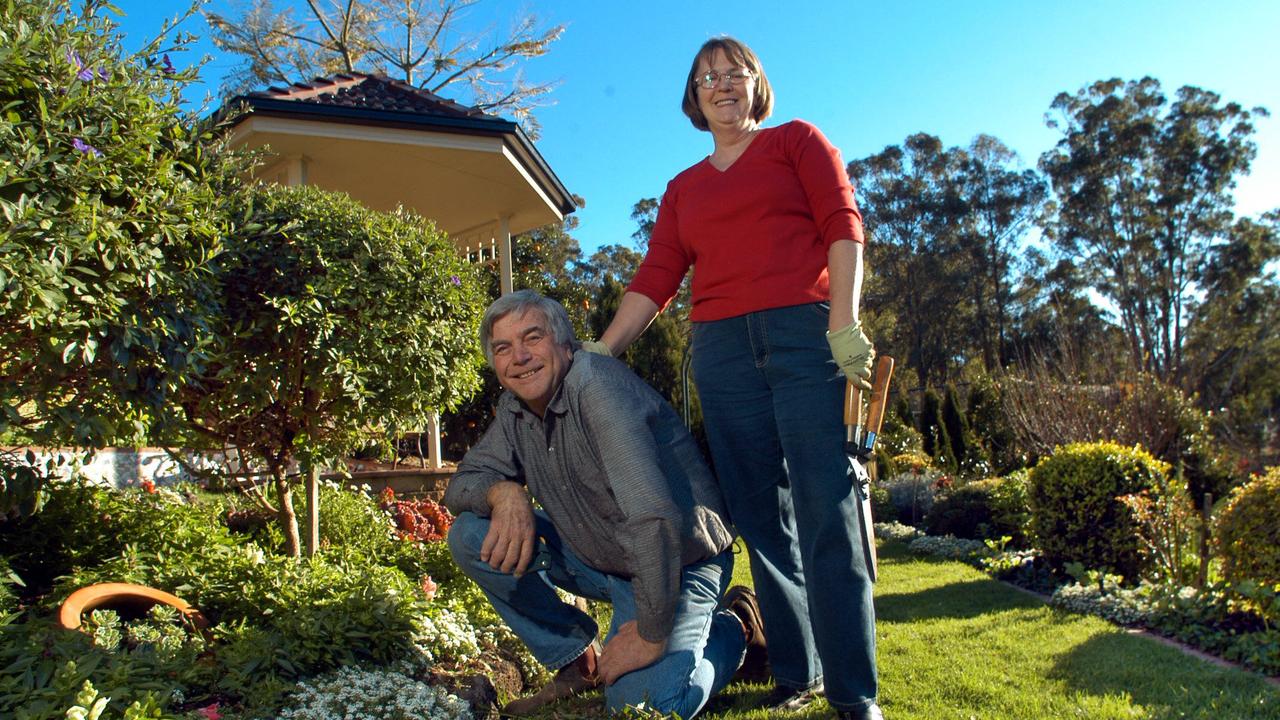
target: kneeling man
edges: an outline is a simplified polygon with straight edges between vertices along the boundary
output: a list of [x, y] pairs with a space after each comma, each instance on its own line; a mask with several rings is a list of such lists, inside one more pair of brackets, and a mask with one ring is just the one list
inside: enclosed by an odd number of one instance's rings
[[[456, 563], [482, 587], [493, 606], [542, 664], [557, 671], [553, 680], [536, 694], [510, 703], [503, 711], [511, 715], [527, 714], [550, 702], [603, 685], [609, 711], [640, 704], [691, 719], [734, 675], [750, 651], [749, 664], [765, 663], [763, 634], [753, 593], [743, 587], [724, 593], [732, 574], [731, 529], [720, 492], [694, 442], [670, 405], [618, 360], [580, 350], [567, 314], [561, 305], [526, 289], [500, 298], [485, 313], [480, 332], [481, 344], [503, 388], [492, 426], [464, 458], [448, 487], [444, 502], [457, 517], [447, 538]], [[577, 595], [611, 603], [613, 620], [600, 650], [595, 620], [558, 596], [552, 584]]]

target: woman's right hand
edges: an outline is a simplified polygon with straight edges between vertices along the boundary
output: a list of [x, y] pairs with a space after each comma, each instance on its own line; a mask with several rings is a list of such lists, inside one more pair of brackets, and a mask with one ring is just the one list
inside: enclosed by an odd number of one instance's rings
[[657, 315], [660, 309], [651, 299], [644, 295], [628, 291], [624, 295], [618, 309], [608, 327], [597, 342], [605, 345], [613, 357], [620, 357], [634, 340], [639, 337]]

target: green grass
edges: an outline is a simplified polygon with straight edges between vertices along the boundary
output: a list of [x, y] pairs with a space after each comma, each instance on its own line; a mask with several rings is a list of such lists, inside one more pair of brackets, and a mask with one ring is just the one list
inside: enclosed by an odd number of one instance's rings
[[[1065, 718], [1097, 720], [1141, 719], [1280, 720], [1280, 688], [1258, 675], [1201, 660], [1147, 637], [1131, 634], [1099, 618], [1058, 612], [1037, 598], [996, 581], [964, 563], [912, 557], [900, 543], [882, 543], [876, 597], [881, 704], [889, 720], [1059, 720]], [[832, 712], [823, 704], [800, 714], [772, 715], [756, 708], [769, 685], [731, 684], [699, 717], [709, 720], [763, 720], [770, 717], [829, 718]], [[539, 717], [567, 719], [603, 717], [598, 697], [587, 697], [555, 706]], [[735, 569], [735, 583], [750, 578], [742, 555]]]

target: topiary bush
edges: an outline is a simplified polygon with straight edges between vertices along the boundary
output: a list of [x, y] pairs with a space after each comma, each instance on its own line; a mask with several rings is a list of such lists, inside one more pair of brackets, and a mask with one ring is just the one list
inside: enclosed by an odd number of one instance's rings
[[1223, 562], [1222, 571], [1225, 578], [1236, 583], [1250, 580], [1268, 586], [1280, 584], [1280, 513], [1280, 466], [1276, 466], [1233, 491], [1216, 517], [1216, 543]]
[[1144, 569], [1134, 522], [1129, 509], [1116, 498], [1156, 487], [1159, 477], [1168, 472], [1168, 466], [1140, 448], [1127, 448], [1114, 443], [1075, 443], [1058, 448], [1034, 467], [1030, 473], [1029, 501], [1032, 512], [1031, 529], [1035, 544], [1055, 571], [1062, 571], [1069, 562], [1078, 562], [1088, 569], [1107, 569], [1122, 576], [1129, 582], [1136, 582]]

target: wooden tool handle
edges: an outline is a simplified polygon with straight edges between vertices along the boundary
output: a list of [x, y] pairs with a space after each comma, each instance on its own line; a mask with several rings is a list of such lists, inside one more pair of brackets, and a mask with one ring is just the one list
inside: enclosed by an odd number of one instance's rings
[[861, 388], [851, 381], [847, 381], [844, 406], [844, 423], [846, 426], [853, 427], [861, 424], [862, 409]]
[[890, 382], [894, 367], [894, 359], [888, 355], [879, 357], [874, 370], [872, 392], [868, 410], [867, 427], [869, 435], [873, 436], [879, 434], [885, 413]]

